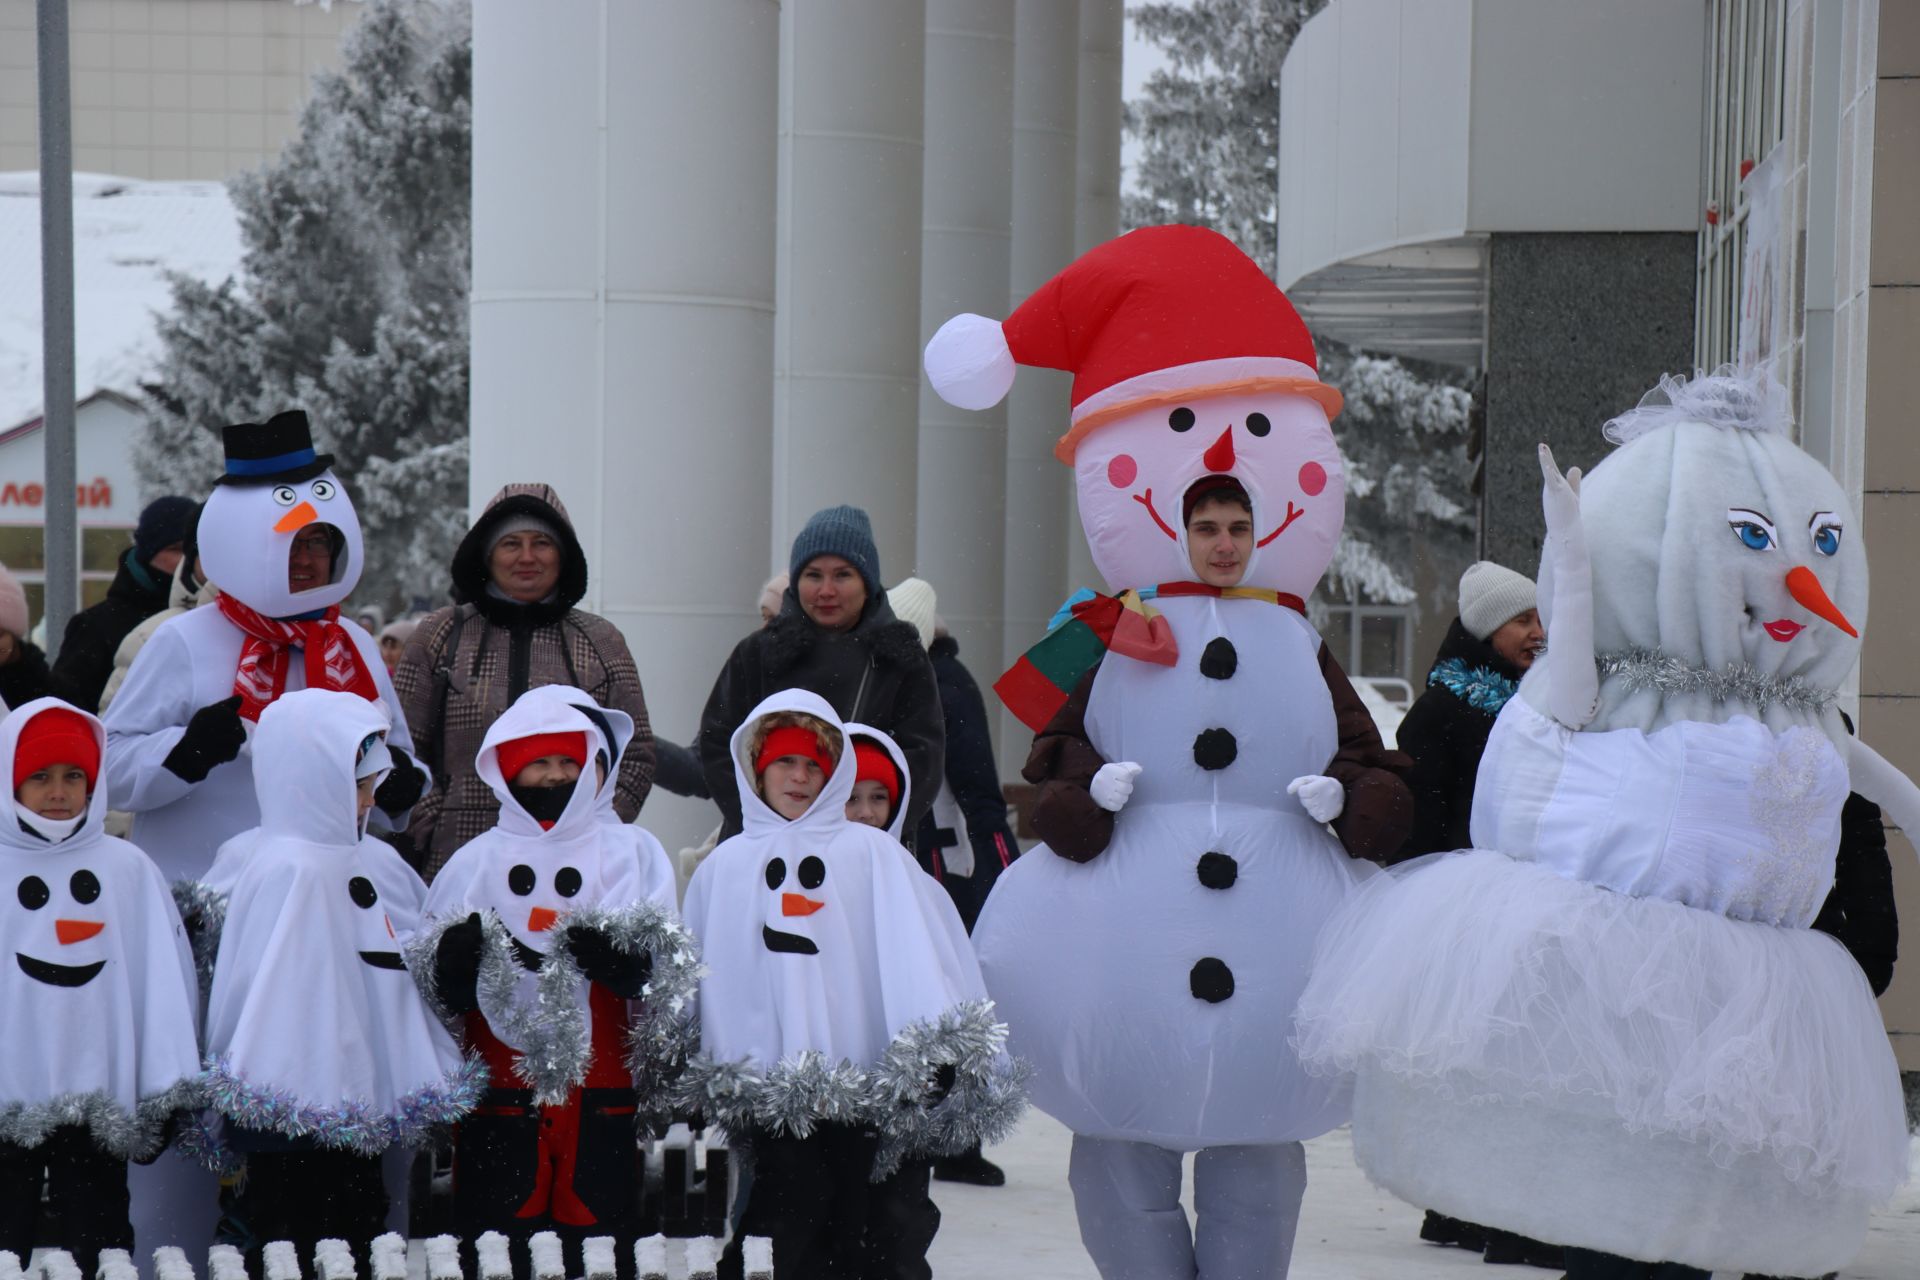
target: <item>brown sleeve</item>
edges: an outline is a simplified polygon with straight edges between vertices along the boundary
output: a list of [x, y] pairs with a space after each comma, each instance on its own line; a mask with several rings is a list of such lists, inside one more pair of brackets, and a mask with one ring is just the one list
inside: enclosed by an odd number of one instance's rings
[[1403, 752], [1386, 750], [1367, 709], [1324, 643], [1319, 650], [1320, 666], [1335, 708], [1340, 747], [1324, 772], [1344, 784], [1345, 808], [1332, 827], [1351, 856], [1378, 862], [1390, 862], [1411, 833], [1415, 808], [1412, 793], [1403, 776], [1413, 763]]
[[1093, 777], [1106, 762], [1089, 741], [1084, 719], [1098, 664], [1082, 678], [1063, 706], [1036, 737], [1022, 773], [1025, 780], [1041, 788], [1030, 818], [1034, 829], [1053, 853], [1077, 862], [1086, 862], [1105, 850], [1112, 837], [1115, 815], [1094, 803], [1089, 789]]

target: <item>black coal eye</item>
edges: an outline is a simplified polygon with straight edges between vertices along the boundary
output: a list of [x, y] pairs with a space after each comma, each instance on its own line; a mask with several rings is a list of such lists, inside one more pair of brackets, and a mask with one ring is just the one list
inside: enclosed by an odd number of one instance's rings
[[349, 881], [349, 892], [353, 901], [359, 908], [366, 909], [373, 907], [378, 899], [376, 890], [370, 880], [364, 877], [356, 876]]
[[526, 896], [532, 893], [537, 883], [537, 878], [533, 869], [525, 864], [517, 864], [510, 869], [508, 876], [508, 886], [516, 896]]
[[1196, 416], [1190, 408], [1183, 406], [1175, 409], [1170, 413], [1168, 421], [1171, 428], [1176, 432], [1186, 432], [1194, 426], [1196, 421]]
[[554, 878], [554, 888], [561, 897], [570, 899], [578, 893], [582, 886], [582, 876], [578, 870], [570, 866], [564, 866], [559, 869]]
[[95, 874], [88, 870], [82, 869], [74, 873], [70, 879], [70, 891], [75, 901], [83, 905], [93, 903], [100, 897], [101, 885]]
[[1247, 430], [1256, 437], [1265, 437], [1271, 432], [1271, 423], [1267, 416], [1257, 412], [1249, 414], [1246, 419]]
[[787, 870], [786, 865], [783, 859], [776, 857], [768, 862], [765, 869], [765, 879], [769, 890], [778, 889], [785, 879]]
[[798, 878], [803, 888], [810, 890], [818, 888], [824, 881], [827, 870], [822, 860], [816, 856], [809, 855], [800, 862], [798, 870]]
[[29, 910], [38, 910], [47, 904], [50, 899], [50, 892], [45, 882], [36, 876], [29, 875], [20, 882], [18, 889], [18, 897], [21, 904]]

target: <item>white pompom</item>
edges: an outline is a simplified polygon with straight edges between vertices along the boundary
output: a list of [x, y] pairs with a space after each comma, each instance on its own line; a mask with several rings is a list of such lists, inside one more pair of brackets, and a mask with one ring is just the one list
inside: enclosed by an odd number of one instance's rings
[[943, 400], [959, 408], [978, 411], [998, 404], [1012, 387], [1017, 367], [999, 322], [977, 314], [963, 313], [945, 321], [926, 346], [923, 363], [931, 384]]

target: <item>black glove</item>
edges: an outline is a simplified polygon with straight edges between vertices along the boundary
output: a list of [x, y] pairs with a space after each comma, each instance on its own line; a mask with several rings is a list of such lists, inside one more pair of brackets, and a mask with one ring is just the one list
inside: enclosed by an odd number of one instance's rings
[[239, 714], [242, 698], [237, 694], [197, 709], [187, 723], [183, 736], [162, 762], [164, 767], [184, 781], [199, 784], [217, 765], [236, 759], [246, 742], [246, 733]]
[[413, 763], [404, 752], [395, 751], [391, 754], [395, 765], [375, 790], [375, 805], [387, 814], [397, 815], [405, 812], [418, 802], [425, 791], [428, 779], [424, 771]]
[[571, 926], [566, 930], [570, 952], [584, 976], [619, 996], [630, 999], [639, 997], [651, 974], [651, 957], [646, 951], [635, 954], [620, 950], [602, 930], [586, 926]]
[[938, 1066], [928, 1089], [926, 1107], [931, 1108], [937, 1106], [948, 1097], [957, 1080], [957, 1070], [955, 1065], [949, 1063]]
[[477, 986], [483, 940], [483, 928], [480, 915], [476, 912], [443, 931], [435, 954], [435, 981], [441, 1005], [451, 1014], [463, 1014], [478, 1009]]
[[158, 1146], [150, 1153], [133, 1159], [132, 1163], [142, 1166], [150, 1166], [176, 1141], [181, 1123], [187, 1113], [177, 1110], [170, 1113], [165, 1121]]

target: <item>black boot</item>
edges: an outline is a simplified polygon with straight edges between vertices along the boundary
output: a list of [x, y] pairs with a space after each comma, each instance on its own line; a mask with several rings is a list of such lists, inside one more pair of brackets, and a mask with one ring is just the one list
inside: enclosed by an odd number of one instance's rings
[[933, 1176], [935, 1180], [987, 1187], [999, 1187], [1006, 1183], [1006, 1175], [1000, 1167], [984, 1158], [979, 1145], [959, 1155], [937, 1159], [933, 1164]]
[[1419, 1234], [1421, 1240], [1443, 1246], [1455, 1246], [1477, 1252], [1486, 1246], [1487, 1232], [1478, 1225], [1449, 1217], [1429, 1209], [1425, 1215]]

